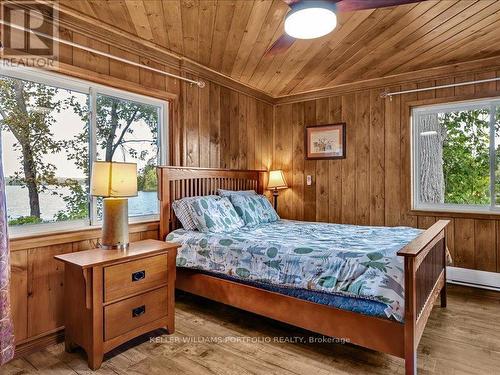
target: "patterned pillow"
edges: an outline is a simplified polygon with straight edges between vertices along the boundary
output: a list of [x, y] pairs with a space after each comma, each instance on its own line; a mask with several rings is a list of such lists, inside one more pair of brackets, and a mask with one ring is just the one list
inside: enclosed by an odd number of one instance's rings
[[241, 190], [237, 191], [221, 189], [220, 190], [219, 188], [217, 192], [219, 196], [226, 197], [230, 198], [231, 195], [256, 195], [258, 194], [254, 191], [256, 190]]
[[[175, 201], [172, 203], [172, 207], [176, 216], [179, 220], [185, 230], [197, 230], [196, 225], [192, 218], [189, 210], [189, 206], [192, 201], [197, 199], [201, 197], [187, 197]], [[209, 196], [214, 198], [219, 199], [219, 196], [214, 195]]]
[[200, 197], [190, 202], [189, 207], [190, 215], [198, 230], [202, 232], [227, 232], [235, 230], [244, 226], [243, 220], [239, 217], [229, 199], [225, 197], [217, 197], [207, 196], [205, 197]]
[[231, 195], [230, 199], [236, 211], [247, 225], [254, 225], [276, 221], [280, 219], [279, 217], [267, 198], [263, 195]]

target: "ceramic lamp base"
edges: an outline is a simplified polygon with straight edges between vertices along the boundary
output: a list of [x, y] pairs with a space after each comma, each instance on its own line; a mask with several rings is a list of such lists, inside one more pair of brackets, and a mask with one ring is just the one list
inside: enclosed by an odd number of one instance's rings
[[124, 250], [128, 248], [129, 244], [128, 215], [128, 198], [103, 198], [103, 221], [101, 247], [103, 249], [119, 249]]

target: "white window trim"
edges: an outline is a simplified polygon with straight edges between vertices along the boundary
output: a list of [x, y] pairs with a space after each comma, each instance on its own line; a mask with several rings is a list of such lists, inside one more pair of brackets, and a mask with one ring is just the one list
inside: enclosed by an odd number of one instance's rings
[[[490, 142], [489, 148], [490, 154], [490, 205], [470, 205], [446, 203], [438, 204], [427, 204], [418, 202], [419, 188], [418, 183], [419, 167], [418, 160], [419, 146], [416, 140], [418, 135], [416, 127], [414, 125], [414, 115], [419, 114], [434, 113], [438, 111], [447, 111], [471, 109], [477, 109], [480, 105], [485, 108], [500, 107], [500, 98], [493, 97], [441, 104], [427, 105], [412, 108], [410, 117], [411, 151], [411, 204], [412, 210], [420, 211], [435, 212], [465, 213], [476, 214], [500, 214], [500, 206], [495, 206], [494, 201], [495, 194], [494, 185], [495, 178], [494, 161], [496, 152], [495, 147], [494, 127], [495, 116], [490, 116]], [[493, 130], [493, 138], [491, 135]]]
[[[0, 66], [0, 75], [6, 76], [23, 80], [27, 80], [42, 84], [89, 95], [91, 112], [90, 121], [89, 161], [91, 166], [97, 153], [95, 136], [96, 124], [95, 114], [96, 100], [97, 95], [101, 94], [118, 98], [156, 106], [160, 107], [158, 135], [159, 165], [168, 165], [169, 145], [168, 139], [169, 129], [169, 101], [126, 91], [57, 73], [26, 67], [20, 67]], [[88, 219], [49, 223], [14, 226], [9, 226], [9, 232], [18, 238], [22, 235], [30, 235], [48, 232], [95, 228], [100, 228], [101, 222], [97, 220], [96, 197], [91, 197], [91, 201]], [[146, 222], [159, 219], [159, 214], [134, 216], [129, 217], [129, 223], [135, 223]]]

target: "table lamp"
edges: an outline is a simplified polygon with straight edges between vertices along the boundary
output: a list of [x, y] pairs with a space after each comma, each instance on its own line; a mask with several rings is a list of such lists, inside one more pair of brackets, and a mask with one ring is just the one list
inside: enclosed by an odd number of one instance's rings
[[133, 163], [127, 163], [96, 161], [93, 165], [91, 179], [91, 195], [103, 197], [103, 215], [101, 249], [127, 249], [129, 245], [128, 214], [128, 201], [127, 197], [137, 196], [137, 164]]
[[273, 170], [269, 172], [269, 179], [267, 189], [269, 190], [273, 190], [274, 204], [274, 208], [277, 212], [278, 189], [279, 190], [288, 188], [283, 171], [281, 170]]

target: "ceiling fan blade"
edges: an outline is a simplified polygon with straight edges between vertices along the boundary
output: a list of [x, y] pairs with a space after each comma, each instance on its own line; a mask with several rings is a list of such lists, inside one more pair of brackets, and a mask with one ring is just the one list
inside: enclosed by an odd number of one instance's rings
[[419, 2], [422, 0], [340, 0], [336, 5], [337, 10], [340, 12], [355, 11], [357, 10], [372, 9], [387, 7]]
[[292, 37], [285, 33], [284, 33], [272, 44], [270, 48], [266, 51], [265, 56], [273, 56], [282, 53], [286, 51], [291, 47], [295, 40], [296, 39]]

